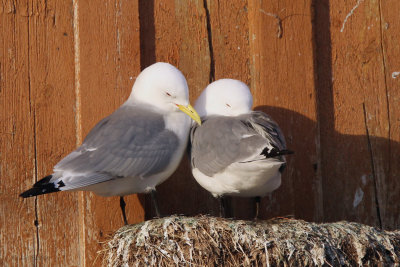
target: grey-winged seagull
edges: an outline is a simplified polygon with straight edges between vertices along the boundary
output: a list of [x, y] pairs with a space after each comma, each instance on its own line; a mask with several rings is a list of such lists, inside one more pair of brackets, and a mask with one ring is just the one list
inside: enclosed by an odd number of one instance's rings
[[143, 70], [137, 78], [127, 101], [113, 113], [99, 122], [87, 135], [81, 146], [61, 160], [54, 168], [52, 174], [35, 183], [32, 188], [19, 195], [24, 198], [60, 191], [77, 190], [92, 191], [101, 196], [121, 196], [121, 206], [125, 223], [127, 223], [124, 209], [125, 203], [122, 196], [135, 193], [151, 193], [158, 217], [160, 216], [154, 194], [156, 186], [164, 181], [175, 171], [184, 153], [187, 143], [192, 119], [201, 124], [200, 117], [189, 103], [189, 93], [186, 79], [178, 69], [167, 63], [160, 62], [152, 65]]
[[253, 98], [247, 85], [240, 81], [231, 79], [220, 79], [207, 86], [196, 102], [195, 107], [202, 120], [202, 125], [193, 125], [190, 136], [191, 150], [190, 149], [192, 173], [197, 182], [214, 196], [220, 198], [222, 214], [224, 209], [222, 201], [222, 196], [256, 197], [256, 219], [258, 215], [260, 198], [278, 188], [281, 183], [281, 173], [287, 164], [284, 155], [293, 153], [286, 149], [285, 139], [278, 125], [265, 113], [258, 111], [252, 111]]

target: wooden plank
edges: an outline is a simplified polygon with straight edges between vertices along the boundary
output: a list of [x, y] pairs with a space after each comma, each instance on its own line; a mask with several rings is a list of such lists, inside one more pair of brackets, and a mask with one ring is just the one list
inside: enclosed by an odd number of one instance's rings
[[[177, 44], [179, 48], [179, 62], [177, 62], [177, 66], [184, 74], [187, 80], [190, 92], [190, 102], [194, 105], [195, 101], [202, 91], [207, 86], [210, 75], [210, 69], [213, 59], [211, 58], [210, 51], [211, 48], [208, 40], [207, 23], [207, 16], [203, 1], [198, 0], [185, 2], [179, 1], [175, 1], [179, 4], [175, 8], [175, 14], [181, 36], [180, 43]], [[167, 40], [160, 40], [159, 46], [166, 44]], [[162, 59], [162, 54], [159, 52], [159, 58]]]
[[142, 60], [142, 68], [146, 67], [151, 64], [157, 61], [164, 61], [174, 65], [180, 69], [184, 74], [188, 82], [190, 93], [190, 99], [193, 104], [195, 100], [208, 83], [210, 64], [209, 44], [207, 38], [208, 34], [207, 29], [206, 12], [204, 8], [204, 4], [202, 0], [184, 2], [168, 0], [170, 1], [157, 0], [152, 4], [148, 3], [152, 1], [144, 1], [140, 3], [141, 31], [141, 53], [146, 56]]
[[[141, 38], [142, 55], [146, 55], [142, 67], [148, 66], [156, 61], [163, 61], [171, 63], [180, 69], [186, 77], [189, 86], [191, 103], [193, 104], [196, 98], [209, 82], [211, 60], [208, 39], [206, 10], [203, 1], [170, 1], [156, 0], [152, 4], [141, 2], [141, 25], [146, 25]], [[192, 215], [202, 213], [216, 213], [216, 203], [209, 193], [200, 187], [191, 175], [187, 155], [184, 155], [182, 162], [174, 174], [165, 182], [157, 187], [159, 207], [163, 215], [172, 214], [183, 214]], [[146, 209], [146, 218], [154, 217], [154, 209]], [[151, 207], [150, 199], [146, 198], [147, 207]], [[150, 33], [154, 33], [153, 37]]]
[[[110, 114], [116, 109], [128, 98], [134, 81], [140, 70], [140, 54], [138, 1], [109, 1], [98, 2], [79, 2], [78, 10], [79, 14], [79, 46], [80, 86], [79, 90], [82, 132], [82, 137], [86, 136], [90, 129], [101, 119]], [[81, 230], [85, 240], [82, 248], [85, 252], [83, 262], [90, 266], [97, 258], [96, 252], [101, 248], [100, 243], [109, 234], [123, 225], [122, 216], [119, 205], [119, 197], [104, 198], [85, 191], [82, 196], [81, 209], [84, 226]], [[142, 221], [144, 217], [143, 205], [135, 194], [125, 198], [128, 223], [134, 223]]]
[[331, 35], [332, 83], [332, 90], [321, 91], [320, 103], [322, 108], [320, 116], [322, 157], [322, 169], [324, 196], [324, 205], [325, 221], [344, 219], [358, 221], [372, 225], [380, 226], [383, 214], [380, 207], [384, 194], [381, 190], [389, 169], [388, 159], [389, 153], [388, 106], [385, 82], [384, 66], [381, 41], [381, 34], [379, 2], [360, 1], [337, 1], [329, 6], [328, 18], [331, 22], [328, 29]]
[[[400, 45], [400, 34], [398, 30], [400, 26], [400, 21], [398, 17], [398, 10], [400, 10], [400, 2], [392, 0], [388, 1], [379, 1], [379, 22], [376, 26], [379, 30], [381, 35], [380, 38], [381, 49], [380, 54], [382, 61], [381, 71], [384, 76], [385, 94], [387, 98], [387, 125], [382, 125], [388, 133], [388, 139], [377, 138], [373, 141], [378, 142], [377, 149], [379, 149], [379, 143], [384, 143], [389, 147], [385, 147], [386, 151], [382, 151], [383, 156], [382, 160], [387, 161], [387, 171], [378, 183], [378, 189], [383, 228], [388, 229], [398, 229], [400, 226], [400, 200], [398, 192], [400, 192], [400, 181], [398, 178], [400, 175], [400, 122], [399, 118], [400, 116], [400, 67], [399, 63]], [[381, 104], [382, 113], [385, 113], [385, 106]]]
[[21, 16], [26, 13], [26, 3], [14, 3], [10, 1], [0, 5], [0, 118], [0, 211], [0, 266], [33, 266], [35, 261], [34, 255], [37, 249], [35, 219], [35, 199], [23, 201], [18, 197], [19, 193], [31, 186], [35, 179], [34, 123], [29, 91], [28, 28], [28, 16]]
[[294, 155], [287, 157], [288, 165], [282, 178], [282, 186], [262, 202], [262, 217], [281, 216], [292, 214], [297, 218], [309, 220], [322, 220], [321, 182], [315, 170], [318, 162], [317, 153], [316, 98], [314, 86], [312, 39], [313, 35], [311, 21], [311, 1], [249, 1], [249, 29], [250, 51], [251, 89], [254, 96], [254, 107], [269, 114], [278, 122], [285, 134], [288, 148], [295, 151]]
[[[75, 118], [74, 109], [75, 105], [74, 82], [74, 50], [72, 2], [60, 3], [56, 1], [35, 1], [29, 5], [28, 11], [29, 21], [29, 68], [31, 99], [35, 126], [35, 143], [37, 174], [37, 180], [51, 173], [55, 164], [74, 149], [76, 144], [75, 129]], [[37, 238], [39, 249], [35, 256], [37, 265], [63, 265], [68, 266], [79, 265], [80, 252], [79, 247], [78, 194], [69, 192], [39, 196], [36, 203], [38, 221]]]
[[214, 1], [208, 0], [207, 4], [210, 20], [210, 28], [212, 40], [213, 56], [215, 71], [215, 79], [227, 78], [238, 79], [250, 85], [250, 72], [249, 63], [250, 51], [249, 40], [248, 9], [247, 1]]

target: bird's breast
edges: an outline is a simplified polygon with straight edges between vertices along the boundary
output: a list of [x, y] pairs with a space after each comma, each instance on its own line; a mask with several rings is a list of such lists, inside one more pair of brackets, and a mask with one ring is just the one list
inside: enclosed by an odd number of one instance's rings
[[191, 122], [191, 118], [187, 115], [180, 111], [176, 112], [173, 112], [164, 116], [164, 120], [166, 129], [172, 131], [177, 135], [180, 140], [185, 140], [185, 144], [186, 143], [188, 136], [190, 128]]

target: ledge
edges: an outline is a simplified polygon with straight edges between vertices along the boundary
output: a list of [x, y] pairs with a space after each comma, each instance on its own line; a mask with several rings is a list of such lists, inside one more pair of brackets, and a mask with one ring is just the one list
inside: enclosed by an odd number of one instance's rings
[[194, 217], [173, 216], [160, 219], [153, 219], [140, 224], [124, 226], [117, 231], [109, 242], [105, 243], [103, 253], [103, 264], [110, 266], [168, 266], [172, 265], [187, 266], [191, 265], [210, 266], [307, 266], [374, 265], [393, 265], [400, 262], [400, 231], [384, 231], [368, 226], [356, 223], [342, 222], [320, 224], [290, 219], [273, 219], [265, 221], [247, 221], [217, 218], [205, 216]]

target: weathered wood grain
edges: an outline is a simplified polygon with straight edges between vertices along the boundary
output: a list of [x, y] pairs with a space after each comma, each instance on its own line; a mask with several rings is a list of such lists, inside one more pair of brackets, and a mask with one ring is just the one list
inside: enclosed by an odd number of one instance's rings
[[29, 90], [29, 67], [28, 62], [29, 52], [29, 43], [28, 16], [20, 16], [26, 13], [26, 3], [17, 4], [9, 2], [1, 4], [0, 17], [0, 138], [0, 220], [0, 265], [25, 266], [33, 265], [35, 260], [34, 256], [37, 250], [35, 219], [35, 199], [23, 201], [17, 196], [35, 181], [35, 156], [34, 133], [34, 115]]
[[249, 57], [250, 53], [249, 38], [249, 26], [248, 1], [216, 1], [206, 0], [209, 17], [209, 24], [210, 34], [213, 52], [213, 57], [215, 72], [215, 79], [227, 78], [238, 79], [250, 85], [250, 78]]
[[318, 162], [317, 153], [316, 98], [314, 84], [312, 30], [311, 1], [294, 2], [290, 1], [249, 1], [249, 24], [251, 87], [256, 108], [270, 114], [278, 123], [285, 134], [288, 148], [295, 151], [295, 155], [287, 156], [288, 166], [283, 175], [281, 188], [272, 193], [271, 198], [265, 198], [262, 202], [262, 216], [280, 216], [292, 214], [297, 218], [302, 218], [308, 220], [322, 220], [322, 197], [320, 176], [318, 177], [315, 168]]
[[[71, 144], [74, 144], [74, 118], [73, 109], [74, 97], [73, 90], [73, 39], [67, 37], [72, 31], [69, 5], [60, 5], [55, 7], [53, 2], [38, 2], [31, 3], [8, 3], [8, 11], [3, 14], [8, 22], [13, 21], [11, 25], [7, 23], [4, 24], [15, 37], [7, 39], [14, 42], [14, 46], [5, 45], [10, 62], [5, 61], [9, 74], [3, 92], [13, 97], [1, 107], [10, 108], [1, 113], [12, 115], [3, 122], [12, 123], [13, 127], [4, 129], [5, 136], [25, 136], [20, 142], [20, 147], [11, 151], [6, 150], [5, 171], [15, 163], [20, 170], [18, 175], [1, 174], [8, 180], [7, 187], [18, 181], [10, 201], [4, 201], [11, 208], [10, 203], [18, 201], [19, 212], [5, 211], [7, 223], [1, 224], [12, 226], [16, 229], [22, 229], [20, 233], [8, 232], [3, 244], [9, 244], [7, 253], [0, 253], [5, 256], [10, 252], [15, 265], [33, 265], [46, 263], [51, 264], [78, 265], [79, 251], [75, 241], [77, 237], [77, 200], [76, 195], [51, 195], [25, 200], [19, 199], [18, 194], [27, 189], [34, 182], [52, 171], [52, 167], [61, 157], [65, 155]], [[12, 147], [14, 137], [4, 141], [8, 148]], [[63, 233], [66, 227], [72, 231], [68, 236], [53, 233]], [[12, 222], [8, 216], [18, 215], [17, 221]], [[12, 159], [13, 152], [18, 158], [8, 163], [6, 159]], [[23, 115], [18, 122], [13, 117], [19, 114]], [[66, 69], [55, 68], [61, 63], [65, 65]], [[14, 246], [27, 249], [20, 252]], [[21, 96], [16, 99], [19, 91], [26, 96]], [[64, 250], [58, 251], [55, 247], [64, 247]], [[24, 114], [25, 107], [29, 108], [28, 113]], [[14, 227], [23, 223], [25, 227]], [[62, 244], [71, 243], [67, 248]], [[24, 235], [24, 231], [29, 231], [29, 235]], [[19, 53], [21, 49], [25, 49], [24, 53]], [[26, 142], [30, 147], [24, 147]], [[23, 85], [20, 81], [27, 81]], [[18, 236], [22, 238], [16, 242]], [[70, 219], [65, 220], [63, 216]]]
[[385, 82], [385, 65], [381, 39], [382, 31], [380, 7], [378, 2], [364, 1], [337, 1], [329, 6], [331, 46], [331, 90], [321, 91], [319, 102], [322, 157], [321, 156], [324, 198], [324, 219], [330, 221], [344, 218], [377, 226], [381, 226], [385, 220], [382, 207], [386, 193], [383, 192], [389, 170], [390, 147], [389, 124], [389, 99]]
[[400, 27], [400, 20], [398, 14], [400, 7], [400, 2], [392, 0], [388, 1], [379, 1], [380, 22], [376, 27], [380, 27], [381, 39], [381, 47], [382, 65], [384, 76], [384, 81], [387, 99], [387, 106], [389, 145], [387, 153], [383, 160], [387, 160], [389, 165], [385, 178], [380, 184], [379, 192], [381, 209], [383, 219], [382, 224], [385, 229], [396, 229], [400, 228], [400, 201], [399, 197], [400, 187], [400, 122], [400, 66], [399, 62], [400, 48], [400, 33], [398, 30]]
[[[0, 253], [0, 265], [19, 266], [43, 265], [84, 266], [95, 264], [100, 241], [123, 224], [118, 197], [102, 198], [90, 193], [57, 193], [24, 200], [17, 196], [37, 180], [50, 173], [54, 164], [80, 144], [87, 133], [100, 119], [110, 114], [127, 99], [134, 81], [140, 70], [157, 61], [166, 61], [178, 67], [186, 76], [190, 89], [190, 99], [192, 104], [210, 81], [222, 78], [240, 79], [250, 85], [256, 109], [269, 113], [282, 127], [289, 147], [296, 153], [287, 157], [288, 165], [278, 190], [262, 200], [261, 219], [292, 214], [297, 218], [316, 221], [352, 220], [389, 229], [400, 228], [400, 179], [400, 112], [399, 17], [400, 3], [394, 0], [380, 1], [353, 0], [349, 1], [246, 1], [112, 0], [92, 2], [75, 0], [65, 3], [53, 0], [21, 1], [17, 2], [10, 0], [0, 4]], [[158, 187], [160, 208], [163, 214], [218, 214], [218, 202], [193, 180], [186, 154], [180, 166], [170, 179]], [[149, 199], [142, 196], [126, 197], [129, 223], [140, 222], [154, 215]], [[252, 199], [236, 198], [231, 202], [235, 218], [249, 218], [253, 216]]]
[[[54, 165], [75, 148], [75, 119], [74, 108], [75, 104], [74, 83], [74, 44], [72, 18], [72, 2], [61, 3], [56, 1], [34, 1], [33, 3], [29, 3], [26, 14], [29, 18], [29, 56], [28, 60], [30, 85], [26, 90], [30, 90], [31, 100], [31, 107], [34, 119], [34, 141], [36, 161], [36, 176], [37, 180], [52, 173]], [[79, 246], [78, 195], [74, 193], [60, 193], [40, 196], [36, 199], [37, 227], [37, 241], [39, 248], [35, 257], [35, 265], [47, 265], [51, 266], [60, 265], [68, 266], [79, 265], [80, 250]]]
[[[79, 94], [82, 130], [81, 137], [85, 136], [92, 127], [102, 118], [109, 115], [116, 109], [128, 98], [134, 81], [140, 70], [140, 52], [139, 29], [138, 1], [110, 1], [97, 2], [79, 1], [79, 25], [80, 57], [78, 62], [80, 69], [79, 79], [80, 83]], [[113, 230], [123, 225], [122, 215], [119, 205], [119, 197], [106, 198], [98, 196], [84, 191], [81, 205], [82, 218], [81, 225], [84, 238], [81, 250], [85, 253], [83, 262], [90, 266], [97, 256], [97, 252], [100, 247], [99, 241], [103, 240]], [[136, 195], [125, 197], [127, 215], [129, 224], [144, 220], [144, 208]]]

